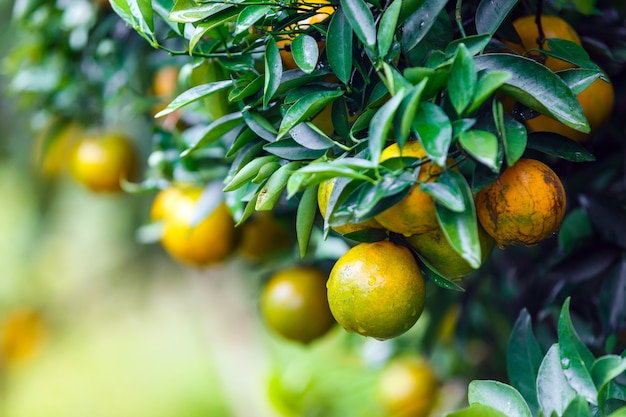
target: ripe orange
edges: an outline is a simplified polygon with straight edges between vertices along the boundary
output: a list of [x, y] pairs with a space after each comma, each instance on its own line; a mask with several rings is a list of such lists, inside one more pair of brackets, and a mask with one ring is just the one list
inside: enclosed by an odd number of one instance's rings
[[279, 254], [290, 249], [294, 240], [288, 224], [272, 213], [263, 211], [256, 213], [241, 226], [241, 237], [238, 248], [240, 254], [246, 259], [250, 261], [260, 261]]
[[425, 358], [415, 356], [405, 356], [392, 359], [381, 371], [377, 385], [378, 397], [385, 409], [394, 417], [424, 417], [428, 415], [436, 401], [438, 386], [437, 378], [432, 368]]
[[71, 158], [71, 172], [76, 179], [91, 190], [97, 192], [114, 192], [121, 191], [120, 180], [133, 178], [137, 168], [137, 154], [134, 147], [126, 136], [116, 132], [107, 131], [105, 132], [92, 132], [85, 135], [75, 148]]
[[234, 221], [225, 203], [219, 203], [216, 208], [197, 224], [192, 225], [197, 204], [202, 194], [203, 188], [189, 187], [191, 188], [181, 188], [177, 197], [174, 193], [171, 203], [163, 204], [163, 208], [168, 210], [163, 215], [163, 231], [161, 242], [165, 250], [174, 258], [183, 263], [199, 266], [209, 265], [225, 260], [233, 251], [237, 242], [237, 235], [234, 225]]
[[[435, 203], [431, 196], [421, 190], [417, 183], [403, 200], [374, 217], [380, 224], [390, 231], [408, 236], [423, 233], [435, 229], [439, 226], [436, 214]], [[381, 161], [400, 156], [419, 158], [428, 157], [420, 141], [409, 141], [404, 146], [401, 153], [398, 145], [394, 143], [383, 150], [381, 157]], [[418, 182], [434, 181], [434, 176], [442, 171], [441, 167], [428, 162], [419, 167]]]
[[[476, 270], [464, 259], [458, 253], [451, 245], [444, 233], [442, 228], [440, 227], [421, 234], [408, 237], [407, 240], [412, 247], [440, 274], [446, 278], [453, 280], [459, 280], [470, 273]], [[485, 232], [479, 224], [478, 233], [481, 250], [481, 259], [484, 263], [489, 256], [495, 245], [494, 239]]]
[[581, 104], [585, 115], [589, 123], [591, 129], [591, 133], [584, 133], [571, 128], [550, 117], [543, 115], [527, 120], [526, 124], [531, 132], [550, 132], [557, 133], [579, 142], [588, 140], [595, 131], [603, 126], [610, 116], [613, 110], [615, 99], [615, 94], [613, 84], [598, 78], [587, 88], [577, 95], [577, 99]]
[[39, 168], [44, 175], [51, 178], [60, 175], [67, 167], [74, 147], [81, 136], [82, 132], [82, 128], [78, 123], [70, 121], [62, 126], [57, 126], [57, 123], [64, 123], [55, 118], [40, 131], [36, 139], [35, 150], [35, 156], [36, 162]]
[[360, 243], [352, 248], [338, 259], [332, 270], [327, 284], [329, 305], [335, 319], [348, 331], [383, 340], [398, 336], [411, 328], [420, 316], [423, 310], [425, 299], [425, 286], [422, 274], [410, 250], [389, 241], [380, 241], [372, 243]]
[[172, 213], [175, 209], [177, 200], [182, 194], [181, 188], [174, 186], [170, 186], [159, 191], [156, 195], [151, 205], [150, 216], [151, 221], [162, 221], [168, 213]]
[[327, 333], [334, 326], [335, 321], [330, 311], [326, 295], [326, 288], [327, 274], [317, 268], [308, 266], [298, 266], [282, 270], [272, 275], [263, 289], [260, 302], [261, 314], [268, 327], [286, 339], [303, 343], [309, 343]]
[[476, 196], [476, 209], [478, 218], [487, 233], [495, 239], [500, 248], [512, 245], [534, 245], [550, 237], [557, 232], [565, 215], [566, 203], [566, 197], [564, 188], [557, 174], [546, 165], [539, 161], [530, 159], [520, 159], [516, 164], [506, 169], [497, 180], [479, 191]]
[[[337, 178], [333, 178], [320, 183], [318, 190], [318, 206], [322, 217], [325, 217], [330, 197]], [[383, 227], [373, 218], [362, 222], [356, 223], [348, 223], [338, 226], [333, 226], [330, 228], [342, 235], [345, 234], [361, 230], [370, 229], [380, 229]]]
[[9, 312], [0, 325], [0, 363], [5, 362], [8, 364], [17, 363], [32, 357], [38, 353], [44, 343], [46, 335], [46, 326], [43, 318], [40, 313], [30, 308], [18, 308]]
[[[539, 31], [536, 24], [534, 14], [516, 19], [513, 24], [522, 41], [522, 45], [506, 43], [508, 45], [521, 54], [533, 49], [540, 49], [537, 41], [539, 37]], [[564, 39], [575, 43], [581, 45], [580, 38], [573, 28], [564, 20], [558, 16], [546, 15], [541, 15], [541, 23], [545, 39]], [[558, 71], [574, 67], [571, 63], [551, 57], [546, 57], [544, 64], [553, 71]], [[542, 49], [549, 50], [545, 41]]]

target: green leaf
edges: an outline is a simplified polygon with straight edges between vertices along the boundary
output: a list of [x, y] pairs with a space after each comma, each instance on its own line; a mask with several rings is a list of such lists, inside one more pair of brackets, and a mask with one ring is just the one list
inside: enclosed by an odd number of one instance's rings
[[369, 49], [373, 51], [375, 50], [376, 42], [376, 28], [373, 16], [367, 4], [362, 0], [340, 0], [340, 5], [348, 21], [354, 32], [361, 42]]
[[387, 54], [393, 42], [399, 17], [402, 4], [402, 0], [394, 0], [383, 13], [380, 21], [378, 35], [378, 53], [380, 57], [385, 57]]
[[462, 132], [459, 136], [459, 142], [464, 149], [474, 158], [479, 162], [489, 168], [494, 172], [498, 172], [501, 164], [498, 153], [498, 140], [496, 136], [490, 132], [481, 130], [469, 130], [471, 131]]
[[311, 73], [316, 67], [319, 56], [319, 51], [317, 41], [312, 36], [304, 34], [299, 34], [293, 41], [291, 45], [293, 58], [298, 67], [306, 73]]
[[196, 23], [207, 19], [212, 16], [230, 8], [234, 7], [234, 3], [204, 3], [199, 5], [195, 1], [189, 0], [176, 0], [175, 4], [170, 13], [168, 19], [174, 22], [181, 23]]
[[458, 48], [462, 45], [466, 48], [471, 56], [480, 54], [489, 43], [491, 39], [491, 36], [483, 34], [479, 34], [477, 35], [472, 35], [457, 39], [452, 41], [446, 46], [444, 54], [445, 59], [441, 65], [443, 66], [448, 65], [454, 60], [458, 52]]
[[418, 252], [414, 251], [414, 252], [420, 259], [425, 266], [422, 270], [427, 279], [431, 280], [434, 284], [442, 288], [447, 290], [451, 290], [461, 292], [465, 292], [465, 289], [456, 283], [444, 277], [436, 271], [436, 270], [428, 261], [428, 260], [421, 256]]
[[509, 115], [502, 112], [502, 106], [499, 102], [498, 105], [499, 111], [502, 116], [502, 124], [499, 128], [508, 167], [514, 165], [523, 155], [527, 146], [527, 131], [524, 125]]
[[591, 374], [596, 387], [598, 388], [598, 405], [602, 408], [604, 404], [605, 394], [609, 386], [609, 383], [616, 378], [626, 372], [626, 358], [616, 355], [606, 355], [597, 359], [592, 366], [591, 370]]
[[266, 44], [264, 59], [265, 73], [263, 104], [264, 108], [268, 107], [269, 103], [278, 89], [281, 82], [283, 68], [282, 67], [282, 62], [279, 49], [274, 38], [270, 36]]
[[591, 417], [589, 406], [585, 398], [581, 396], [577, 396], [567, 407], [563, 413], [562, 417]]
[[299, 203], [296, 215], [296, 227], [297, 237], [301, 258], [303, 258], [306, 254], [308, 247], [313, 224], [318, 209], [317, 196], [317, 185], [315, 186], [310, 186], [305, 190]]
[[477, 33], [486, 33], [491, 35], [495, 34], [501, 24], [518, 2], [518, 0], [481, 0], [476, 11], [475, 22]]
[[253, 109], [251, 109], [242, 113], [244, 121], [249, 128], [260, 137], [265, 140], [270, 142], [274, 142], [278, 133], [271, 123], [260, 113]]
[[237, 85], [234, 89], [229, 92], [228, 99], [230, 102], [234, 102], [243, 100], [259, 92], [263, 88], [264, 84], [264, 75], [258, 75], [257, 77], [242, 85]]
[[606, 417], [626, 417], [626, 407], [621, 407], [623, 408], [620, 408], [609, 415]]
[[560, 71], [557, 73], [569, 87], [576, 96], [583, 91], [589, 86], [598, 78], [602, 75], [598, 70], [579, 68], [573, 68]]
[[508, 417], [507, 415], [491, 407], [480, 404], [476, 404], [464, 409], [446, 414], [445, 417]]
[[226, 185], [224, 188], [224, 192], [232, 191], [246, 184], [255, 177], [266, 163], [276, 161], [276, 157], [272, 155], [265, 155], [267, 156], [258, 157], [252, 160], [242, 167], [232, 178]]
[[452, 140], [452, 125], [445, 111], [440, 107], [432, 103], [427, 103], [423, 102], [420, 106], [412, 126], [420, 140], [426, 152], [433, 162], [441, 167], [445, 167], [449, 148]]
[[564, 219], [559, 230], [558, 239], [559, 246], [565, 254], [570, 254], [584, 245], [585, 241], [594, 234], [590, 219], [585, 211], [581, 206], [569, 211]]
[[595, 161], [595, 157], [590, 153], [580, 144], [570, 139], [558, 134], [547, 132], [535, 132], [528, 135], [527, 148], [534, 149], [567, 160], [575, 162], [588, 162]]
[[541, 349], [533, 333], [531, 318], [527, 310], [523, 309], [520, 313], [515, 323], [508, 342], [507, 355], [507, 369], [509, 381], [521, 394], [525, 399], [533, 415], [537, 415], [539, 407], [536, 388], [536, 380], [543, 356]]
[[268, 180], [261, 189], [256, 200], [255, 209], [259, 211], [271, 211], [279, 200], [285, 189], [290, 176], [296, 170], [300, 167], [301, 163], [293, 161], [282, 166], [271, 175]]
[[505, 72], [510, 73], [511, 77], [501, 88], [503, 92], [525, 105], [542, 113], [550, 116], [575, 129], [585, 133], [589, 133], [589, 125], [586, 119], [582, 108], [575, 96], [563, 80], [547, 68], [533, 60], [516, 55], [500, 54], [485, 54], [474, 58], [475, 63], [478, 70], [485, 70]]
[[424, 78], [420, 83], [416, 85], [408, 91], [401, 103], [399, 108], [395, 115], [393, 122], [394, 130], [396, 134], [396, 140], [399, 146], [403, 147], [409, 137], [419, 106], [423, 91], [428, 80]]
[[491, 407], [501, 412], [509, 417], [532, 417], [530, 409], [521, 394], [514, 388], [509, 385], [497, 381], [489, 380], [474, 380], [469, 384], [468, 391], [468, 400], [470, 405], [479, 404]]
[[353, 31], [342, 9], [340, 7], [333, 15], [329, 24], [327, 36], [327, 42], [326, 53], [329, 65], [333, 72], [343, 84], [348, 84], [352, 70], [352, 61]]
[[562, 416], [568, 405], [573, 401], [576, 396], [576, 392], [568, 383], [563, 372], [561, 364], [559, 344], [554, 344], [549, 350], [541, 363], [538, 374], [537, 383], [537, 396], [540, 408], [545, 416], [551, 416], [554, 411], [558, 416]]
[[241, 126], [243, 120], [242, 113], [238, 112], [228, 114], [216, 120], [210, 124], [200, 132], [199, 137], [195, 142], [191, 144], [189, 148], [182, 152], [181, 156], [186, 156], [190, 153], [200, 148], [207, 146], [221, 138], [223, 135], [237, 127]]
[[478, 74], [478, 77], [475, 91], [471, 106], [467, 109], [467, 113], [470, 114], [477, 110], [482, 104], [494, 94], [496, 90], [502, 86], [510, 77], [510, 73], [498, 71], [483, 71]]
[[230, 80], [222, 80], [196, 86], [182, 93], [178, 96], [164, 109], [155, 115], [155, 119], [169, 114], [178, 109], [211, 95], [227, 89], [233, 86], [233, 82]]
[[372, 118], [369, 125], [369, 135], [368, 142], [371, 159], [374, 163], [378, 163], [384, 145], [387, 140], [392, 124], [394, 116], [404, 97], [404, 89], [395, 95], [376, 112]]
[[289, 134], [294, 140], [294, 141], [308, 149], [319, 150], [332, 148], [334, 146], [334, 142], [329, 138], [314, 125], [311, 123], [308, 122], [304, 123], [300, 123], [290, 130]]
[[455, 212], [463, 212], [465, 209], [465, 205], [463, 197], [463, 193], [456, 182], [447, 178], [450, 174], [449, 170], [444, 170], [437, 178], [434, 182], [424, 182], [419, 185], [420, 189], [428, 194], [436, 201], [444, 206], [448, 209]]
[[273, 10], [272, 6], [266, 5], [251, 5], [244, 8], [239, 14], [235, 25], [234, 34], [235, 36], [246, 32], [250, 27], [263, 18]]
[[553, 57], [569, 62], [579, 67], [599, 70], [599, 67], [592, 61], [584, 48], [576, 43], [565, 39], [550, 38], [546, 39], [547, 47], [545, 50], [541, 50], [541, 53]]
[[417, 9], [406, 18], [403, 25], [402, 40], [404, 49], [408, 51], [414, 48], [426, 35], [436, 21], [439, 14], [444, 8], [448, 0], [425, 0], [418, 9]]
[[478, 227], [473, 196], [471, 190], [467, 181], [463, 175], [457, 171], [453, 170], [446, 170], [447, 174], [440, 177], [441, 182], [449, 182], [450, 186], [459, 189], [463, 198], [463, 203], [466, 209], [461, 212], [456, 212], [449, 209], [445, 206], [436, 202], [436, 210], [438, 219], [443, 230], [451, 245], [460, 256], [464, 259], [475, 269], [479, 268], [481, 264], [481, 249], [478, 234]]
[[324, 149], [311, 149], [304, 147], [294, 140], [290, 138], [287, 138], [264, 145], [263, 149], [272, 154], [286, 160], [296, 161], [303, 160], [313, 160], [319, 158], [325, 154], [326, 150]]
[[472, 100], [476, 88], [477, 76], [475, 65], [471, 55], [464, 44], [460, 44], [458, 48], [456, 56], [453, 62], [448, 80], [448, 91], [450, 100], [457, 114], [462, 115], [464, 111], [469, 105]]
[[344, 93], [340, 90], [330, 90], [328, 91], [320, 91], [309, 94], [302, 97], [289, 107], [282, 120], [279, 129], [277, 139], [281, 139], [285, 135], [298, 124], [305, 121], [319, 112]]

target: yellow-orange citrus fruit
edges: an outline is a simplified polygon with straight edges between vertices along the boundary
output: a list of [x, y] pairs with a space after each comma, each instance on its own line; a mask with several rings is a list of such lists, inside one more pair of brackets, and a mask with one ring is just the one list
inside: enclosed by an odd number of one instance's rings
[[476, 209], [478, 218], [487, 233], [494, 238], [500, 247], [515, 245], [534, 245], [550, 237], [558, 231], [564, 217], [566, 208], [566, 196], [564, 188], [558, 176], [551, 168], [539, 161], [531, 159], [520, 159], [517, 163], [505, 170], [496, 181], [490, 184], [478, 192], [476, 196]]
[[83, 130], [81, 126], [75, 122], [70, 122], [61, 126], [57, 126], [56, 123], [63, 123], [56, 120], [54, 120], [42, 130], [36, 139], [35, 156], [38, 165], [42, 173], [48, 177], [54, 177], [59, 175], [67, 168], [73, 149], [80, 138]]
[[121, 190], [121, 179], [132, 179], [137, 167], [138, 160], [136, 150], [128, 138], [120, 133], [108, 131], [108, 132], [86, 134], [76, 146], [71, 157], [71, 171], [74, 178], [91, 190], [98, 192], [115, 192]]
[[256, 213], [241, 226], [241, 236], [238, 248], [240, 254], [249, 261], [259, 261], [288, 250], [292, 246], [293, 240], [292, 234], [288, 225], [275, 215], [270, 212], [261, 211]]
[[[423, 233], [435, 229], [439, 226], [436, 214], [435, 203], [431, 196], [421, 190], [417, 183], [405, 198], [398, 203], [379, 214], [375, 218], [380, 224], [390, 231], [408, 236]], [[397, 157], [425, 158], [427, 154], [419, 141], [408, 141], [401, 150], [398, 145], [394, 143], [384, 149], [381, 155], [381, 161]], [[442, 168], [427, 161], [419, 168], [418, 181], [422, 182], [435, 180], [433, 176], [441, 172]]]
[[[299, 68], [294, 59], [291, 50], [291, 44], [296, 35], [291, 33], [284, 38], [277, 41], [277, 45], [279, 49], [284, 69], [286, 70], [290, 70]], [[335, 12], [335, 8], [332, 6], [324, 6], [318, 9], [318, 13], [310, 17], [303, 19], [297, 23], [286, 28], [287, 31], [298, 30], [305, 30], [310, 26], [323, 21], [330, 15]], [[318, 40], [318, 50], [322, 50], [326, 43]], [[327, 3], [323, 1], [320, 3]]]
[[322, 111], [315, 115], [311, 121], [314, 125], [324, 133], [329, 136], [334, 132], [334, 126], [332, 120], [332, 103], [325, 107]]
[[261, 315], [269, 328], [286, 339], [303, 343], [309, 343], [325, 334], [334, 325], [335, 321], [330, 311], [326, 295], [326, 288], [327, 274], [317, 268], [308, 266], [299, 266], [282, 270], [272, 275], [262, 291], [260, 303]]
[[425, 286], [423, 277], [417, 263], [409, 249], [389, 241], [381, 241], [372, 243], [360, 243], [349, 250], [336, 261], [327, 284], [329, 304], [334, 317], [347, 331], [379, 339], [386, 339], [398, 336], [411, 328], [420, 316], [423, 310], [425, 299]]
[[557, 133], [579, 142], [588, 140], [595, 131], [603, 126], [610, 116], [613, 110], [615, 99], [615, 93], [612, 83], [603, 80], [600, 77], [587, 88], [578, 94], [577, 98], [582, 107], [591, 129], [591, 133], [584, 133], [571, 128], [556, 120], [547, 116], [543, 115], [527, 120], [526, 124], [531, 132], [550, 132]]
[[[357, 223], [348, 223], [338, 226], [330, 226], [333, 230], [340, 234], [345, 234], [361, 230], [370, 229], [381, 229], [382, 227], [374, 218]], [[318, 206], [322, 217], [326, 216], [327, 209], [330, 197], [336, 181], [336, 178], [332, 178], [321, 183], [318, 188]]]
[[182, 194], [181, 188], [174, 186], [170, 186], [159, 191], [154, 198], [150, 210], [150, 221], [163, 221], [167, 214], [175, 210], [177, 200]]
[[234, 225], [234, 221], [225, 203], [221, 201], [215, 209], [197, 224], [192, 224], [196, 215], [197, 204], [202, 194], [203, 188], [189, 187], [191, 188], [181, 188], [178, 196], [174, 196], [172, 204], [162, 205], [169, 210], [163, 214], [163, 231], [161, 242], [165, 250], [174, 258], [183, 263], [200, 266], [217, 263], [226, 259], [233, 251], [237, 242], [237, 235]]
[[[453, 280], [457, 280], [462, 278], [475, 270], [466, 260], [459, 255], [457, 251], [453, 248], [441, 227], [424, 233], [411, 236], [406, 239], [410, 245], [440, 274], [446, 278]], [[495, 245], [494, 239], [485, 232], [479, 224], [478, 229], [478, 234], [481, 250], [481, 258], [482, 262], [486, 261]]]
[[[533, 49], [540, 49], [537, 41], [539, 34], [534, 15], [530, 15], [516, 19], [513, 24], [522, 42], [522, 45], [507, 44], [521, 54]], [[558, 16], [546, 15], [541, 15], [541, 23], [545, 39], [561, 39], [571, 41], [581, 46], [580, 38], [573, 28], [564, 20]], [[558, 71], [574, 67], [571, 63], [552, 57], [546, 57], [544, 65], [554, 71]], [[541, 49], [549, 50], [546, 42]]]
[[154, 74], [152, 86], [154, 94], [158, 97], [169, 99], [173, 98], [178, 86], [178, 81], [179, 71], [178, 67], [171, 65], [167, 65], [159, 68]]
[[30, 308], [19, 308], [9, 312], [0, 325], [0, 362], [4, 362], [10, 364], [17, 363], [34, 356], [41, 349], [46, 337], [46, 326], [43, 318], [40, 313]]
[[438, 390], [438, 381], [434, 371], [426, 359], [418, 356], [405, 356], [392, 359], [382, 370], [377, 385], [378, 397], [385, 409], [394, 417], [423, 417], [428, 416], [436, 401]]

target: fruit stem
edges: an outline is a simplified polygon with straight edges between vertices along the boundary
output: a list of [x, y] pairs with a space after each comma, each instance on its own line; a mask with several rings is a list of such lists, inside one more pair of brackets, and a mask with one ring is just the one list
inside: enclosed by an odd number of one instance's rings
[[462, 0], [457, 0], [455, 10], [455, 20], [458, 26], [459, 31], [463, 38], [467, 37], [466, 36], [466, 33], [463, 26], [461, 13], [462, 5]]
[[540, 50], [542, 51], [545, 40], [545, 33], [543, 29], [541, 18], [543, 11], [543, 0], [537, 0], [537, 9], [535, 17], [535, 22], [537, 26], [538, 30], [538, 37], [536, 41]]

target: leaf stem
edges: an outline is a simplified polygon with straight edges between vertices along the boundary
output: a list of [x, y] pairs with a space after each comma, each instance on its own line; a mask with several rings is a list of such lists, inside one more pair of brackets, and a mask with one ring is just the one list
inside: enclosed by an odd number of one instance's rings
[[455, 20], [462, 37], [464, 38], [466, 37], [466, 33], [464, 27], [463, 27], [461, 11], [462, 7], [462, 0], [457, 0], [455, 10]]

